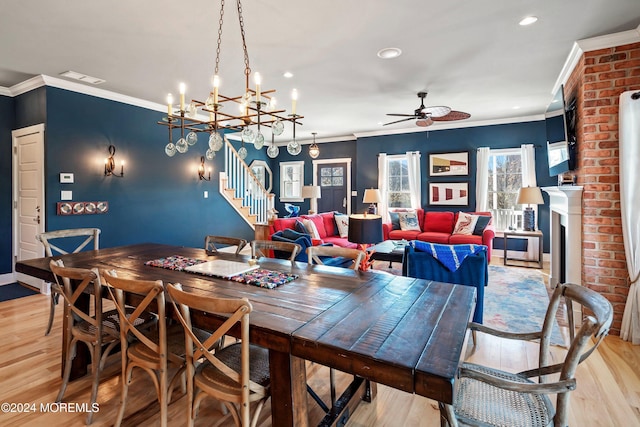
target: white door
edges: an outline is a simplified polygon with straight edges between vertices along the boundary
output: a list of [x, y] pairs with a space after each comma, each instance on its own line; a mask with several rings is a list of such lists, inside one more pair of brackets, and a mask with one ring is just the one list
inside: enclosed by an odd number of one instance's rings
[[[14, 158], [13, 178], [14, 188], [14, 247], [15, 261], [43, 257], [44, 249], [41, 243], [36, 239], [36, 235], [45, 230], [44, 217], [44, 125], [40, 124], [12, 131]], [[48, 290], [43, 281], [21, 273], [16, 273], [16, 279], [47, 292]]]

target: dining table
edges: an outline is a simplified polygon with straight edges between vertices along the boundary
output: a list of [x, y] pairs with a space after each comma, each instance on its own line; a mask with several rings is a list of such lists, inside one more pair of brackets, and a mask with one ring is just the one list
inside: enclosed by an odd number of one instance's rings
[[[314, 362], [353, 375], [353, 381], [327, 411], [320, 425], [339, 425], [344, 423], [361, 400], [372, 401], [375, 397], [377, 383], [446, 403], [452, 404], [457, 370], [466, 340], [467, 325], [475, 305], [475, 288], [394, 275], [383, 271], [362, 271], [269, 258], [258, 258], [258, 269], [283, 275], [293, 279], [273, 288], [257, 286], [230, 279], [149, 265], [151, 261], [180, 257], [200, 262], [221, 259], [248, 263], [250, 257], [228, 253], [211, 254], [202, 249], [156, 243], [142, 243], [57, 256], [17, 261], [16, 271], [51, 282], [56, 281], [49, 267], [49, 259], [62, 259], [66, 267], [115, 269], [118, 275], [127, 278], [161, 280], [165, 283], [181, 283], [186, 291], [202, 295], [227, 298], [248, 298], [253, 307], [250, 317], [250, 342], [268, 348], [271, 380], [271, 410], [273, 426], [309, 426], [305, 361]], [[226, 319], [221, 314], [193, 312], [193, 322], [197, 327], [213, 330]], [[79, 348], [72, 365], [73, 377], [85, 375], [90, 357]]]

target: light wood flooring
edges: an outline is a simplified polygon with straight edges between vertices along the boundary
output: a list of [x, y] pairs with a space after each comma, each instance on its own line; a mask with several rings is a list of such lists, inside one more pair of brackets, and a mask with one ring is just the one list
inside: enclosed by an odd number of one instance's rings
[[[54, 402], [60, 386], [60, 353], [62, 314], [61, 305], [56, 311], [56, 318], [51, 336], [44, 336], [49, 304], [48, 296], [35, 295], [0, 303], [0, 403], [27, 404], [29, 411], [9, 413], [0, 412], [0, 425], [41, 426], [84, 426], [85, 414], [63, 410], [56, 412], [42, 412], [40, 405]], [[579, 367], [577, 373], [578, 385], [571, 397], [570, 426], [640, 426], [640, 346], [633, 346], [615, 336], [609, 336], [592, 356]], [[378, 396], [372, 403], [361, 403], [348, 422], [346, 426], [440, 426], [436, 402], [379, 385]], [[535, 364], [537, 347], [532, 343], [515, 343], [480, 334], [476, 349], [468, 348], [465, 356], [469, 360], [511, 370], [520, 370]], [[158, 426], [158, 409], [152, 384], [144, 372], [137, 371], [131, 387], [124, 426]], [[93, 426], [111, 426], [119, 407], [119, 356], [111, 359], [98, 393], [99, 412], [94, 415]], [[222, 419], [215, 402], [204, 400], [196, 425], [234, 425], [230, 419]], [[64, 401], [76, 404], [87, 403], [90, 395], [90, 378], [86, 377], [70, 384]], [[312, 364], [308, 364], [309, 384], [323, 395], [327, 395], [328, 369]], [[169, 426], [185, 426], [185, 400], [176, 389], [169, 412]], [[260, 418], [259, 426], [271, 426], [269, 401]], [[317, 405], [310, 399], [311, 419], [316, 423], [321, 417]], [[564, 350], [554, 346], [554, 357], [561, 357]], [[340, 376], [340, 381], [346, 381], [346, 376]]]

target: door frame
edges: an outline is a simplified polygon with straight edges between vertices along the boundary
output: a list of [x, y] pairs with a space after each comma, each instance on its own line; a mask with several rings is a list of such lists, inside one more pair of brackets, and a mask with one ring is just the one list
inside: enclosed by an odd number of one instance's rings
[[318, 165], [324, 164], [339, 163], [346, 163], [346, 172], [347, 180], [346, 189], [347, 193], [346, 197], [347, 203], [346, 210], [346, 214], [349, 215], [351, 214], [351, 201], [352, 197], [351, 174], [351, 168], [352, 158], [337, 158], [333, 159], [326, 159], [314, 160], [312, 161], [313, 169], [313, 186], [319, 185], [317, 181], [317, 171]]
[[[12, 230], [12, 247], [13, 253], [11, 254], [12, 260], [12, 281], [18, 280], [22, 274], [15, 271], [15, 262], [20, 249], [18, 238], [18, 202], [19, 184], [18, 161], [18, 139], [27, 135], [37, 133], [41, 134], [40, 147], [40, 160], [42, 173], [40, 178], [41, 186], [41, 192], [40, 196], [42, 201], [41, 208], [41, 231], [46, 230], [45, 167], [44, 159], [45, 157], [44, 148], [45, 150], [44, 137], [45, 126], [43, 123], [34, 125], [18, 129], [12, 131], [12, 165], [13, 169], [12, 174], [12, 205], [13, 210], [12, 219], [13, 223]], [[42, 292], [44, 289], [44, 280], [39, 288]], [[42, 247], [42, 256], [44, 256], [44, 250]]]

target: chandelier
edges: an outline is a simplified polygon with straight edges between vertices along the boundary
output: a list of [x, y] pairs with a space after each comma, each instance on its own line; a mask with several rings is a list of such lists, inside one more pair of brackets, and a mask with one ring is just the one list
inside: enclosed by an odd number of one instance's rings
[[[271, 129], [272, 139], [267, 151], [269, 157], [276, 157], [279, 151], [274, 141], [274, 137], [283, 134], [286, 122], [292, 123], [293, 131], [293, 138], [287, 145], [287, 151], [293, 155], [299, 154], [302, 148], [295, 135], [297, 125], [302, 125], [299, 120], [305, 117], [296, 114], [297, 90], [293, 88], [291, 114], [286, 114], [286, 109], [276, 109], [275, 90], [261, 90], [262, 79], [259, 73], [253, 73], [255, 87], [251, 89], [249, 83], [251, 72], [246, 43], [241, 1], [236, 1], [244, 58], [245, 91], [242, 95], [229, 97], [219, 93], [220, 82], [219, 71], [223, 21], [225, 0], [221, 0], [216, 54], [215, 69], [212, 79], [212, 89], [205, 101], [193, 99], [188, 105], [185, 101], [186, 84], [181, 83], [179, 89], [180, 94], [178, 111], [174, 112], [174, 99], [170, 93], [167, 97], [167, 116], [157, 123], [168, 127], [169, 140], [165, 147], [166, 156], [172, 157], [177, 153], [186, 153], [190, 147], [198, 143], [198, 133], [208, 134], [208, 148], [205, 155], [206, 159], [211, 160], [215, 157], [215, 153], [223, 147], [223, 138], [220, 131], [229, 131], [240, 132], [243, 147], [239, 150], [239, 155], [243, 160], [247, 154], [244, 143], [252, 143], [255, 149], [262, 149], [265, 140], [261, 128], [267, 127]], [[180, 130], [180, 138], [174, 144], [172, 134], [174, 129]], [[202, 120], [208, 112], [209, 119]], [[205, 115], [198, 117], [198, 110]]]

